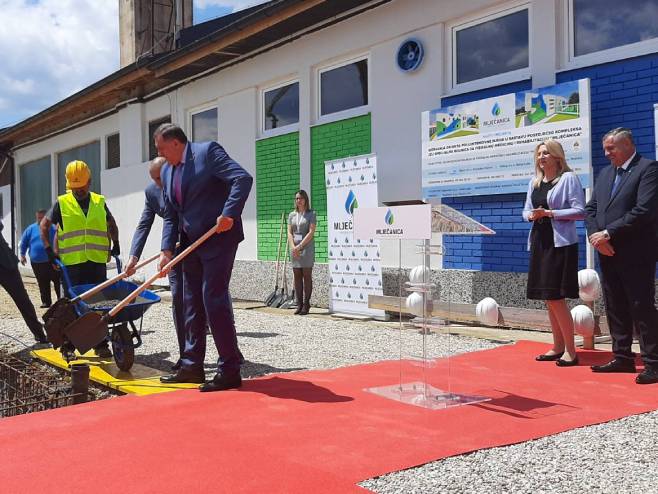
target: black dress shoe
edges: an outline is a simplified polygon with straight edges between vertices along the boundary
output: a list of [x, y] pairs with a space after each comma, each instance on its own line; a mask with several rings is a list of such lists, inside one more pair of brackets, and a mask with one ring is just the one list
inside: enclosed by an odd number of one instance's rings
[[176, 363], [172, 365], [171, 370], [171, 371], [175, 372], [179, 370], [181, 367], [181, 363], [180, 358]]
[[216, 374], [212, 380], [202, 384], [199, 388], [201, 392], [211, 392], [232, 389], [241, 387], [242, 382], [240, 372], [230, 374]]
[[536, 362], [537, 361], [555, 361], [559, 360], [562, 356], [564, 352], [562, 352], [551, 355], [542, 354], [535, 357]]
[[651, 368], [645, 368], [645, 370], [636, 377], [636, 384], [649, 384], [658, 383], [658, 370]]
[[603, 365], [595, 365], [591, 366], [591, 371], [599, 373], [636, 373], [636, 368], [633, 360], [616, 358], [611, 361]]
[[560, 367], [564, 367], [577, 366], [578, 364], [578, 357], [576, 356], [573, 360], [569, 361], [561, 359], [561, 358], [556, 361], [556, 365]]
[[197, 371], [180, 368], [176, 373], [159, 377], [162, 383], [174, 384], [172, 383], [192, 383], [199, 384], [204, 383], [205, 379], [205, 375], [203, 370]]

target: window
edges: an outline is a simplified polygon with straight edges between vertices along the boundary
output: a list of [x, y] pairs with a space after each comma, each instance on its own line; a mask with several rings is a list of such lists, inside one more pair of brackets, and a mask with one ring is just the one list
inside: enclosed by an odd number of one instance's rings
[[192, 135], [191, 140], [198, 142], [217, 141], [218, 137], [218, 115], [217, 108], [213, 108], [193, 114], [191, 118]]
[[35, 221], [35, 214], [38, 209], [48, 209], [52, 206], [51, 191], [51, 161], [50, 157], [46, 157], [24, 164], [19, 167], [20, 181], [20, 203], [21, 221], [20, 230], [22, 231], [28, 226]]
[[[597, 52], [658, 38], [658, 0], [634, 0], [630, 2], [621, 2], [617, 0], [570, 0], [570, 12], [572, 12], [572, 56], [577, 57]], [[636, 53], [630, 56], [635, 56], [641, 53]]]
[[452, 31], [452, 44], [453, 86], [481, 79], [508, 73], [529, 67], [529, 12], [527, 7], [512, 11], [508, 10], [490, 17], [454, 27]]
[[333, 68], [320, 71], [320, 116], [360, 107], [368, 104], [368, 59], [364, 59]]
[[161, 124], [166, 123], [171, 123], [171, 118], [169, 115], [156, 120], [154, 120], [149, 122], [148, 138], [149, 146], [149, 151], [148, 160], [151, 160], [158, 156], [157, 151], [154, 142], [153, 135], [155, 131]]
[[266, 131], [298, 123], [299, 121], [299, 82], [289, 83], [282, 86], [268, 90], [263, 91], [263, 130]]
[[59, 153], [57, 157], [58, 179], [58, 195], [66, 193], [66, 185], [65, 170], [69, 162], [76, 160], [81, 160], [85, 162], [90, 169], [91, 175], [91, 185], [90, 189], [92, 192], [101, 193], [100, 141], [97, 141], [81, 146]]
[[114, 134], [106, 137], [106, 168], [111, 169], [116, 168], [120, 166], [120, 133]]

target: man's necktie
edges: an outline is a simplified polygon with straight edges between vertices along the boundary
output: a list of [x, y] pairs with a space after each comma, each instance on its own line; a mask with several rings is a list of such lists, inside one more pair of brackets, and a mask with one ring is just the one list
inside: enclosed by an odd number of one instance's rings
[[622, 168], [620, 167], [616, 169], [616, 173], [611, 192], [611, 198], [615, 193], [621, 181], [622, 174], [626, 171]]
[[183, 163], [181, 163], [174, 167], [174, 183], [173, 183], [175, 198], [179, 206], [182, 206], [182, 187], [181, 185], [182, 181], [183, 167]]

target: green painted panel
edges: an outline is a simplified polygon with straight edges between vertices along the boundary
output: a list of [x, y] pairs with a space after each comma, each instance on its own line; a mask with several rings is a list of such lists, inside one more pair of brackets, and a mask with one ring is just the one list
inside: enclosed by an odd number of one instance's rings
[[[278, 248], [282, 212], [286, 219], [288, 214], [294, 207], [294, 194], [300, 188], [299, 133], [296, 132], [257, 141], [256, 146], [256, 172], [258, 255], [258, 260], [276, 260]], [[284, 227], [284, 243], [285, 241], [285, 225]]]
[[314, 127], [311, 130], [311, 201], [317, 215], [316, 244], [316, 262], [327, 262], [328, 249], [327, 244], [327, 213], [325, 175], [325, 161], [371, 153], [371, 115], [366, 115]]

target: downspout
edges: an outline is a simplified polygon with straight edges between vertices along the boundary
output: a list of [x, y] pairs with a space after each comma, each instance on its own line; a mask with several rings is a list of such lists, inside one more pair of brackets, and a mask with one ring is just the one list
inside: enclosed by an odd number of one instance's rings
[[12, 249], [15, 253], [17, 252], [16, 245], [16, 225], [15, 202], [15, 187], [16, 183], [15, 176], [15, 170], [14, 163], [13, 154], [9, 154], [8, 157], [10, 169], [10, 197], [11, 231], [11, 243]]

